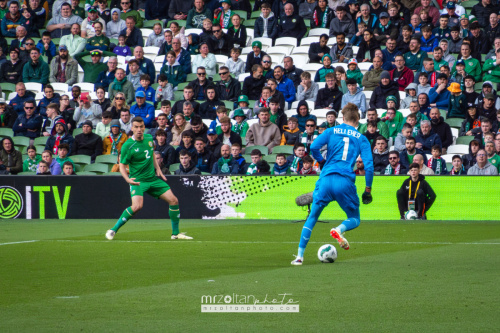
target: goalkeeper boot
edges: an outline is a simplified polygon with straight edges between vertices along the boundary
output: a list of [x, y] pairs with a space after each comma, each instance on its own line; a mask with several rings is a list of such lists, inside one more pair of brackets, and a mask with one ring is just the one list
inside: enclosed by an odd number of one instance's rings
[[177, 235], [171, 235], [171, 239], [178, 239], [191, 240], [194, 238], [189, 236], [188, 236], [184, 233], [180, 233]]
[[301, 257], [296, 256], [296, 259], [291, 262], [291, 265], [302, 265], [303, 263], [303, 258]]
[[339, 230], [336, 229], [338, 228], [332, 228], [330, 232], [331, 236], [337, 240], [340, 246], [341, 247], [346, 250], [350, 249], [349, 248], [349, 244], [346, 238], [342, 236], [342, 235]]
[[109, 240], [113, 240], [114, 237], [116, 233], [114, 232], [116, 231], [114, 231], [110, 229], [110, 230], [107, 231], [105, 236], [107, 236], [105, 237]]

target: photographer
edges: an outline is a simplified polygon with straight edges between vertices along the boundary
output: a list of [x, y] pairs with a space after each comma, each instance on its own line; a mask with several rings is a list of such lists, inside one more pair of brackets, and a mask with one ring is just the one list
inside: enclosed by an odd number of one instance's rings
[[431, 187], [425, 180], [425, 176], [420, 175], [420, 166], [416, 163], [411, 163], [409, 170], [410, 177], [404, 181], [401, 187], [397, 192], [397, 198], [401, 219], [404, 220], [404, 215], [406, 210], [415, 210], [418, 215], [418, 219], [426, 219], [425, 213], [430, 209], [436, 198], [436, 194]]

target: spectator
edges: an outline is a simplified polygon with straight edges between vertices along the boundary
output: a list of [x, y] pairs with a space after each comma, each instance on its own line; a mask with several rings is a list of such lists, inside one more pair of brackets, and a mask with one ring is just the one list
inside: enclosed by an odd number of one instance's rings
[[431, 122], [426, 120], [422, 120], [420, 125], [421, 127], [416, 138], [416, 148], [420, 149], [426, 154], [431, 154], [431, 148], [435, 145], [442, 147], [442, 142], [440, 136], [432, 130], [431, 126]]
[[[479, 61], [471, 56], [471, 46], [468, 44], [462, 44], [461, 49], [461, 58], [465, 63], [465, 72], [468, 74], [472, 75], [476, 81], [476, 82], [480, 82], [482, 80], [481, 75], [481, 67]], [[456, 68], [453, 68], [452, 72], [454, 72]]]
[[[240, 74], [244, 73], [245, 66], [245, 62], [241, 59], [239, 57], [241, 52], [240, 49], [236, 48], [232, 48], [230, 52], [230, 56], [223, 67], [227, 67], [232, 74], [237, 78]], [[220, 67], [219, 70], [220, 72]]]
[[168, 170], [173, 163], [175, 162], [176, 154], [175, 148], [170, 145], [169, 142], [170, 141], [167, 137], [167, 133], [162, 129], [158, 129], [156, 133], [155, 150], [155, 154], [157, 153], [160, 155], [163, 166]]
[[[421, 42], [419, 38], [412, 37], [410, 41], [409, 48], [408, 52], [404, 54], [405, 60], [405, 65], [412, 70], [420, 70], [422, 67], [424, 58], [427, 58], [427, 54], [420, 49]], [[429, 0], [422, 0], [427, 1]]]
[[101, 87], [107, 91], [109, 90], [109, 87], [112, 82], [114, 82], [118, 64], [117, 56], [113, 56], [109, 58], [107, 64], [106, 62], [107, 67], [107, 71], [104, 71], [100, 72], [96, 80], [95, 84], [95, 88]]
[[[76, 23], [76, 24], [81, 25], [83, 21], [81, 17], [72, 14], [71, 7], [70, 3], [63, 3], [60, 9], [60, 15], [53, 15], [52, 19], [48, 22], [46, 27], [47, 31], [51, 32], [51, 38], [60, 38], [67, 35], [73, 34], [73, 29], [72, 25]], [[71, 45], [64, 40], [65, 45]]]
[[[91, 6], [88, 10], [88, 15], [87, 19], [82, 21], [81, 28], [82, 29], [81, 36], [84, 38], [88, 39], [96, 36], [96, 27], [99, 26], [100, 30], [103, 34], [100, 34], [100, 37], [103, 37], [106, 33], [106, 24], [105, 20], [99, 17], [98, 10], [96, 6]], [[102, 38], [97, 38], [97, 44], [100, 44], [100, 41], [102, 41]], [[108, 47], [109, 45], [109, 38], [108, 40]], [[96, 23], [100, 23], [97, 26]]]
[[340, 110], [343, 93], [339, 89], [336, 83], [335, 74], [329, 73], [325, 75], [326, 80], [326, 84], [325, 88], [319, 89], [317, 97], [315, 104], [315, 109], [326, 108], [336, 110]]
[[297, 39], [297, 45], [300, 45], [300, 41], [304, 36], [307, 29], [304, 22], [304, 19], [296, 13], [294, 13], [294, 6], [290, 3], [286, 3], [284, 9], [285, 15], [281, 17], [281, 21], [278, 24], [278, 33], [280, 37], [293, 37]]
[[397, 138], [396, 137], [399, 133], [403, 124], [401, 119], [401, 121], [400, 121], [396, 119], [396, 110], [393, 108], [388, 108], [387, 112], [385, 113], [386, 115], [384, 118], [387, 126], [389, 130], [389, 137], [393, 139]]
[[353, 56], [353, 52], [351, 44], [345, 42], [345, 33], [339, 32], [336, 36], [336, 43], [332, 45], [330, 52], [332, 58], [332, 62], [337, 63], [348, 63]]
[[485, 143], [485, 150], [487, 154], [488, 162], [490, 162], [492, 165], [496, 167], [498, 172], [500, 169], [500, 156], [496, 153], [494, 141], [488, 141], [486, 142]]
[[15, 149], [14, 142], [11, 137], [4, 137], [0, 142], [0, 174], [16, 174], [23, 171], [22, 153]]
[[284, 75], [284, 68], [279, 65], [275, 67], [274, 72], [274, 78], [276, 79], [277, 83], [277, 90], [283, 93], [286, 102], [288, 102], [290, 107], [291, 104], [295, 99], [296, 90], [292, 81]]
[[102, 51], [108, 51], [110, 47], [110, 39], [103, 34], [104, 33], [103, 29], [104, 25], [99, 22], [95, 22], [93, 25], [94, 32], [94, 36], [88, 38], [87, 41], [86, 50], [91, 51], [97, 50], [98, 49]]
[[112, 118], [112, 113], [110, 112], [104, 111], [102, 115], [102, 121], [97, 124], [95, 131], [95, 133], [99, 135], [104, 141], [104, 139], [109, 133], [111, 129], [111, 125], [110, 125]]
[[[41, 160], [38, 164], [36, 175], [52, 175], [52, 173], [50, 170], [50, 164], [47, 162], [43, 160]], [[60, 170], [60, 165], [54, 160], [52, 160], [52, 163], [55, 163], [59, 168]], [[61, 174], [56, 172], [55, 174], [57, 175]]]
[[298, 127], [298, 121], [297, 117], [290, 117], [288, 120], [288, 126], [284, 125], [284, 132], [283, 132], [280, 145], [285, 145], [294, 146], [299, 143], [301, 138], [301, 133]]
[[[492, 58], [486, 59], [482, 69], [485, 74], [483, 78], [484, 81], [490, 81], [496, 83], [500, 83], [500, 48], [498, 48], [495, 52], [495, 58]], [[493, 13], [492, 16], [494, 15]]]
[[78, 63], [74, 59], [69, 56], [68, 52], [68, 48], [64, 45], [59, 45], [59, 55], [55, 56], [52, 60], [50, 64], [50, 71], [49, 82], [52, 83], [56, 83], [56, 82], [68, 84], [70, 86], [77, 82], [78, 76]]
[[[485, 81], [482, 86], [481, 94], [477, 97], [474, 103], [475, 104], [480, 108], [482, 107], [482, 106], [485, 102], [485, 96], [489, 94], [493, 94], [494, 106], [495, 108], [500, 109], [500, 96], [496, 96], [496, 90], [493, 89], [493, 83], [489, 81]], [[490, 120], [494, 121], [493, 116]]]
[[220, 119], [222, 133], [218, 135], [219, 140], [224, 144], [226, 144], [230, 146], [231, 147], [235, 143], [241, 146], [242, 144], [242, 140], [240, 136], [232, 130], [231, 126], [232, 127], [230, 118], [226, 116]]
[[32, 91], [27, 91], [23, 82], [18, 82], [16, 85], [16, 95], [17, 96], [12, 99], [11, 99], [9, 104], [11, 105], [18, 115], [23, 114], [24, 114], [24, 102], [29, 101], [33, 101], [34, 103], [35, 95]]
[[449, 40], [447, 39], [441, 39], [439, 45], [443, 53], [443, 58], [442, 58], [445, 63], [448, 63], [448, 65], [451, 69], [453, 67], [456, 61], [456, 57], [450, 54], [449, 45]]
[[416, 139], [412, 136], [411, 136], [406, 139], [405, 145], [405, 149], [402, 150], [400, 154], [400, 160], [401, 164], [405, 169], [409, 169], [409, 165], [410, 165], [415, 162], [417, 162], [413, 159], [418, 155], [422, 158], [422, 164], [427, 163], [427, 160], [426, 155], [421, 149], [417, 149], [416, 146]]
[[59, 104], [53, 103], [54, 104], [49, 104], [46, 109], [46, 113], [47, 117], [43, 122], [42, 131], [41, 131], [43, 136], [50, 136], [54, 127], [55, 123], [59, 120], [64, 120], [64, 119], [60, 114], [59, 108]]
[[139, 64], [137, 60], [133, 59], [131, 59], [128, 63], [129, 69], [129, 73], [127, 76], [127, 80], [132, 83], [133, 87], [134, 87], [134, 91], [141, 86], [140, 81], [140, 77], [144, 74], [139, 68]]
[[154, 119], [155, 115], [155, 110], [154, 106], [146, 101], [146, 97], [144, 91], [137, 91], [135, 95], [136, 104], [132, 105], [130, 112], [136, 116], [142, 117], [145, 123], [146, 128], [150, 128]]
[[251, 52], [247, 55], [246, 62], [245, 72], [251, 72], [251, 69], [252, 71], [254, 65], [260, 65], [263, 59], [263, 57], [267, 55], [265, 52], [261, 51], [262, 47], [262, 43], [259, 41], [254, 41], [252, 44], [252, 48], [254, 52]]
[[91, 162], [95, 161], [95, 158], [103, 153], [103, 144], [102, 139], [98, 134], [92, 133], [93, 123], [89, 120], [85, 120], [82, 125], [83, 133], [76, 135], [75, 140], [73, 144], [73, 150], [72, 148], [73, 155], [87, 155], [91, 157]]
[[435, 87], [431, 88], [429, 92], [430, 106], [436, 106], [440, 108], [448, 107], [450, 97], [451, 97], [450, 91], [447, 88], [448, 82], [446, 74], [439, 74], [437, 77], [437, 83]]
[[356, 81], [353, 77], [347, 80], [348, 92], [342, 96], [341, 109], [348, 103], [352, 103], [358, 106], [361, 113], [361, 118], [365, 118], [366, 114], [366, 96], [358, 86]]
[[402, 52], [396, 47], [397, 45], [397, 39], [395, 38], [388, 38], [385, 44], [386, 44], [386, 48], [382, 51], [383, 60], [384, 58], [383, 68], [390, 71], [394, 69], [396, 65], [395, 59], [397, 55], [402, 55]]
[[481, 59], [481, 54], [487, 54], [491, 47], [491, 44], [487, 36], [483, 32], [480, 28], [478, 21], [471, 24], [470, 29], [471, 35], [470, 33], [467, 39], [470, 41], [470, 46], [473, 51], [471, 54], [473, 58], [477, 59]]
[[400, 158], [399, 157], [400, 155], [398, 151], [393, 151], [389, 152], [389, 160], [388, 158], [389, 163], [386, 168], [383, 174], [386, 175], [397, 175], [404, 174], [408, 171], [407, 170], [400, 162]]
[[323, 33], [320, 37], [319, 42], [313, 43], [310, 45], [308, 53], [310, 63], [321, 63], [323, 58], [325, 54], [330, 54], [331, 50], [327, 45], [329, 38], [329, 36]]
[[239, 82], [236, 78], [231, 77], [229, 68], [225, 66], [221, 66], [219, 69], [219, 73], [221, 80], [216, 83], [216, 90], [218, 95], [221, 100], [237, 101], [237, 100], [241, 93], [241, 86]]
[[[27, 153], [28, 157], [24, 160], [23, 164], [23, 168], [22, 171], [25, 172], [36, 172], [36, 169], [37, 165], [41, 160], [41, 156], [36, 154], [36, 150], [35, 146], [28, 146], [27, 149]], [[2, 174], [2, 166], [0, 166], [0, 174]], [[2, 150], [3, 149], [0, 149], [0, 155]], [[9, 143], [13, 146], [12, 142]], [[0, 158], [0, 160], [2, 160], [3, 161], [4, 160]]]
[[37, 82], [43, 84], [47, 84], [50, 72], [50, 69], [47, 63], [42, 59], [40, 59], [40, 50], [36, 49], [32, 49], [30, 53], [31, 61], [25, 64], [23, 68], [23, 82], [27, 83], [28, 82]]
[[207, 139], [208, 125], [204, 124], [200, 116], [193, 116], [190, 121], [191, 129], [187, 130], [186, 133], [188, 133], [191, 137], [196, 138], [201, 138], [206, 141]]
[[472, 15], [476, 18], [479, 25], [483, 27], [487, 27], [489, 22], [489, 18], [492, 12], [498, 12], [498, 8], [494, 5], [492, 4], [491, 0], [481, 0], [478, 4], [474, 5], [470, 13]]
[[480, 143], [480, 147], [483, 148], [486, 140], [486, 135], [491, 132], [492, 128], [492, 124], [490, 120], [487, 118], [481, 117], [481, 124], [479, 128], [472, 130], [472, 133], [477, 141]]
[[291, 56], [287, 56], [283, 58], [284, 68], [284, 75], [293, 82], [295, 89], [297, 89], [297, 86], [301, 83], [301, 79], [300, 75], [304, 72], [302, 69], [297, 68], [294, 64], [293, 58]]
[[211, 83], [208, 79], [207, 77], [207, 73], [206, 69], [202, 66], [199, 66], [196, 71], [197, 75], [197, 79], [193, 80], [188, 84], [193, 88], [194, 98], [197, 100], [205, 100], [206, 98], [206, 90]]
[[346, 9], [342, 6], [338, 6], [336, 9], [336, 16], [331, 22], [329, 28], [329, 36], [334, 36], [338, 33], [343, 32], [348, 39], [352, 38], [355, 33], [355, 24], [353, 20], [349, 18], [346, 14]]
[[[389, 138], [389, 130], [387, 126], [382, 119], [378, 118], [378, 116], [377, 112], [375, 108], [371, 108], [366, 111], [367, 122], [372, 121], [378, 122], [377, 123], [377, 125], [378, 133], [382, 136], [387, 139]], [[365, 133], [367, 129], [367, 125], [365, 124], [361, 124], [358, 130], [361, 134]]]
[[498, 169], [488, 161], [487, 156], [488, 156], [487, 152], [483, 149], [480, 149], [477, 153], [477, 163], [468, 170], [467, 169], [467, 174], [470, 175], [498, 175]]
[[49, 84], [44, 87], [43, 91], [45, 96], [41, 99], [36, 110], [36, 113], [41, 115], [44, 119], [48, 117], [47, 116], [46, 110], [48, 105], [52, 103], [56, 103], [59, 104], [60, 95], [58, 93], [54, 93], [54, 88]]
[[384, 71], [381, 75], [380, 86], [376, 87], [370, 99], [370, 108], [386, 108], [386, 100], [388, 96], [395, 96], [397, 101], [396, 102], [396, 108], [400, 107], [399, 106], [399, 88], [397, 82], [391, 81], [390, 72]]
[[356, 25], [359, 25], [363, 21], [366, 25], [366, 29], [372, 32], [379, 23], [377, 16], [375, 13], [370, 13], [371, 7], [367, 4], [362, 4], [360, 7], [360, 12], [356, 15], [358, 16], [357, 18], [353, 18], [353, 20], [356, 20]]
[[[111, 52], [98, 50], [95, 50], [91, 52], [86, 51], [75, 55], [74, 58], [82, 68], [84, 72], [83, 82], [95, 83], [100, 73], [107, 72], [108, 68], [107, 64], [101, 62], [102, 56], [115, 56], [115, 54]], [[86, 62], [83, 58], [88, 55], [91, 55], [91, 62]]]
[[4, 127], [11, 128], [13, 127], [14, 123], [18, 116], [16, 112], [14, 110], [12, 106], [8, 106], [5, 100], [6, 99], [0, 98], [0, 128]]
[[118, 39], [119, 36], [121, 32], [122, 31], [127, 28], [125, 21], [120, 18], [121, 13], [120, 9], [116, 8], [112, 8], [114, 9], [111, 9], [111, 19], [110, 21], [106, 23], [106, 34], [108, 38]]
[[184, 149], [182, 149], [179, 154], [179, 158], [180, 162], [179, 169], [174, 171], [175, 176], [176, 175], [195, 175], [193, 174], [201, 175], [201, 171], [196, 167], [196, 163], [192, 160], [192, 155], [188, 150]]
[[[379, 20], [379, 24], [374, 28], [374, 35], [376, 40], [381, 44], [385, 43], [390, 39], [394, 39], [394, 49], [396, 44], [396, 39], [399, 33], [399, 29], [389, 20], [389, 14], [384, 11], [378, 16]], [[377, 1], [378, 5], [381, 3]], [[383, 8], [382, 6], [379, 7]]]
[[316, 101], [318, 93], [319, 87], [317, 83], [311, 80], [311, 74], [308, 72], [302, 72], [301, 76], [300, 74], [301, 81], [297, 88], [296, 100], [305, 100]]
[[89, 95], [85, 96], [85, 95], [78, 99], [79, 106], [76, 107], [73, 119], [75, 121], [78, 128], [81, 128], [87, 120], [91, 121], [94, 128], [98, 124], [101, 119], [102, 115], [102, 110], [99, 104], [92, 103], [91, 99]]
[[193, 8], [189, 10], [187, 14], [186, 23], [186, 29], [202, 29], [203, 25], [202, 24], [203, 20], [212, 18], [212, 13], [210, 9], [205, 6], [204, 0], [194, 0], [194, 4]]
[[462, 157], [459, 155], [454, 155], [452, 158], [452, 164], [453, 166], [451, 170], [450, 171], [449, 175], [467, 175], [467, 170], [465, 170], [465, 169], [462, 162]]
[[[153, 62], [149, 59], [144, 57], [144, 52], [142, 47], [137, 45], [134, 49], [134, 58], [138, 61], [140, 69], [144, 74], [148, 74], [152, 81], [150, 82], [154, 82], [154, 78], [156, 78], [156, 71]], [[128, 75], [130, 71], [127, 65], [127, 73]]]
[[203, 42], [200, 46], [200, 54], [196, 55], [193, 60], [192, 58], [191, 67], [193, 72], [197, 72], [196, 71], [198, 67], [204, 67], [206, 71], [207, 76], [211, 78], [216, 74], [216, 60], [214, 54], [210, 53], [209, 52], [208, 44]]
[[[278, 36], [278, 17], [271, 11], [271, 7], [269, 3], [263, 2], [261, 6], [261, 12], [260, 16], [256, 20], [254, 26], [254, 38], [262, 37], [274, 39]], [[247, 68], [246, 72], [249, 72], [254, 62]], [[251, 44], [253, 48], [255, 42]]]
[[175, 51], [169, 51], [166, 56], [167, 61], [164, 64], [160, 71], [160, 76], [164, 75], [167, 82], [169, 82], [173, 87], [177, 87], [179, 83], [185, 82], [186, 78], [186, 74], [183, 69], [183, 68], [176, 59]]
[[103, 142], [103, 155], [119, 155], [121, 150], [122, 145], [127, 141], [128, 137], [126, 134], [121, 131], [120, 126], [120, 122], [117, 118], [113, 120], [111, 120], [109, 133], [104, 137]]
[[213, 120], [216, 118], [216, 114], [215, 110], [220, 106], [226, 105], [220, 100], [215, 87], [210, 83], [205, 90], [205, 97], [206, 101], [200, 105], [199, 114], [203, 119], [209, 119]]
[[66, 34], [60, 39], [59, 46], [63, 45], [67, 47], [68, 52], [71, 57], [74, 57], [75, 55], [84, 51], [86, 44], [85, 38], [80, 37], [81, 31], [80, 24], [76, 23], [71, 24], [70, 33]]
[[19, 57], [20, 51], [18, 48], [10, 49], [9, 56], [10, 54], [10, 59], [3, 63], [0, 67], [0, 82], [6, 82], [10, 83], [15, 84], [22, 81], [22, 73], [25, 62], [21, 61]]
[[273, 147], [280, 144], [281, 136], [278, 126], [271, 122], [270, 119], [269, 108], [262, 108], [258, 115], [259, 121], [251, 126], [246, 135], [247, 147], [255, 145], [262, 145], [267, 147], [270, 153]]
[[122, 109], [120, 112], [120, 122], [121, 130], [125, 132], [127, 135], [131, 135], [131, 128], [132, 124], [130, 110], [128, 109]]
[[176, 59], [182, 67], [184, 72], [184, 73], [188, 74], [192, 72], [191, 67], [191, 57], [190, 52], [185, 49], [184, 50], [181, 46], [181, 41], [179, 37], [176, 37], [172, 39], [172, 48], [171, 50], [175, 52]]
[[303, 132], [306, 130], [306, 123], [309, 119], [313, 119], [316, 123], [317, 119], [315, 115], [311, 115], [309, 109], [307, 102], [304, 100], [300, 100], [297, 106], [297, 114], [292, 116], [292, 117], [297, 118], [298, 122], [298, 126], [300, 131]]
[[250, 154], [252, 163], [248, 166], [247, 170], [246, 175], [253, 175], [257, 173], [257, 165], [261, 160], [262, 162], [262, 153], [257, 149], [253, 149]]
[[447, 118], [460, 118], [464, 119], [466, 115], [467, 101], [465, 95], [463, 94], [459, 83], [453, 82], [447, 89], [451, 92], [448, 108]]
[[194, 91], [192, 86], [188, 85], [183, 90], [183, 94], [184, 100], [178, 100], [174, 105], [172, 108], [172, 115], [174, 115], [178, 113], [182, 113], [183, 111], [184, 106], [183, 106], [186, 101], [190, 102], [193, 107], [194, 111], [194, 113], [198, 114], [199, 112], [200, 104], [194, 100]]
[[459, 136], [463, 136], [467, 135], [469, 136], [473, 135], [472, 130], [478, 128], [480, 128], [481, 124], [481, 121], [476, 106], [472, 105], [467, 107], [467, 113], [466, 117], [462, 123], [459, 133]]
[[406, 150], [405, 143], [408, 138], [412, 136], [413, 128], [409, 123], [403, 123], [402, 126], [401, 130], [396, 136], [394, 142], [394, 150], [400, 152], [401, 154], [405, 148]]
[[317, 130], [317, 124], [316, 119], [312, 118], [311, 120], [311, 118], [306, 121], [305, 127], [305, 131], [302, 134], [300, 140], [301, 144], [303, 144], [305, 148], [305, 151], [308, 155], [310, 152], [310, 147], [314, 140], [318, 137], [319, 133]]
[[428, 10], [429, 14], [429, 15], [432, 19], [432, 25], [436, 26], [440, 17], [440, 14], [439, 9], [435, 8], [437, 7], [430, 6], [431, 1], [429, 0], [421, 0], [421, 6], [415, 8], [414, 13], [415, 14], [419, 15], [421, 10], [423, 9]]
[[211, 152], [214, 157], [214, 159], [218, 160], [221, 156], [221, 150], [222, 144], [220, 140], [219, 141], [218, 136], [215, 129], [210, 128], [207, 132], [207, 136], [208, 142], [206, 149]]
[[[134, 25], [139, 29], [143, 27], [143, 19], [142, 17], [137, 10], [133, 10], [132, 7], [131, 0], [123, 0], [120, 2], [122, 9], [122, 11], [120, 17], [121, 19], [127, 21], [130, 16], [134, 21]], [[144, 44], [136, 44], [141, 46]], [[185, 15], [183, 19], [187, 18], [185, 17]], [[174, 2], [173, 0], [172, 3]], [[185, 2], [188, 3], [190, 2]]]
[[168, 115], [164, 113], [160, 113], [157, 117], [157, 123], [158, 127], [150, 129], [148, 132], [148, 134], [152, 135], [153, 139], [156, 139], [156, 134], [158, 130], [163, 130], [166, 134], [167, 142], [172, 142], [171, 138], [172, 134], [170, 132], [171, 125], [169, 122]]
[[260, 65], [254, 65], [252, 68], [252, 75], [245, 78], [243, 85], [242, 94], [248, 96], [249, 99], [255, 100], [259, 99], [261, 91], [264, 86], [265, 80], [262, 75], [263, 73], [263, 67]]
[[363, 39], [360, 44], [358, 52], [355, 59], [359, 62], [372, 62], [375, 56], [375, 51], [381, 47], [375, 38], [372, 31], [366, 29], [363, 33]]
[[128, 110], [130, 109], [126, 101], [126, 97], [124, 93], [119, 92], [118, 94], [117, 92], [112, 100], [110, 106], [104, 111], [108, 111], [112, 113], [112, 118], [115, 119], [120, 119], [120, 112], [123, 110]]
[[35, 100], [27, 100], [23, 102], [24, 108], [24, 113], [20, 113], [14, 124], [12, 129], [15, 136], [24, 136], [30, 138], [30, 144], [33, 144], [34, 139], [40, 136], [43, 119], [40, 115], [35, 114]]
[[63, 119], [58, 119], [55, 123], [51, 132], [51, 136], [47, 140], [45, 147], [45, 151], [51, 151], [53, 155], [58, 155], [58, 149], [61, 144], [68, 144], [68, 149], [67, 154], [68, 156], [72, 154], [71, 146], [72, 148], [75, 138], [70, 134], [67, 126]]
[[183, 114], [179, 113], [174, 116], [174, 124], [171, 130], [172, 134], [172, 141], [169, 143], [174, 146], [179, 146], [181, 143], [181, 136], [184, 131], [187, 131], [191, 129], [191, 125], [187, 122]]
[[463, 161], [463, 165], [466, 171], [468, 171], [471, 167], [475, 165], [477, 161], [477, 154], [480, 148], [480, 141], [476, 139], [473, 139], [469, 144], [469, 154], [464, 154], [462, 157]]
[[413, 161], [419, 165], [420, 169], [420, 174], [425, 175], [434, 175], [434, 171], [430, 168], [425, 165], [424, 162], [424, 156], [426, 155], [416, 154], [414, 157]]
[[221, 174], [238, 174], [240, 165], [234, 158], [231, 154], [231, 146], [224, 144], [221, 148], [221, 156], [215, 164], [214, 162], [213, 168], [211, 173], [214, 175]]
[[362, 82], [365, 91], [372, 91], [378, 86], [380, 82], [380, 78], [383, 71], [382, 66], [383, 63], [381, 58], [380, 57], [377, 57], [373, 58], [373, 68], [364, 74]]
[[161, 23], [155, 23], [153, 26], [153, 31], [148, 37], [145, 45], [146, 47], [151, 46], [161, 47], [164, 41], [163, 29]]
[[25, 27], [21, 25], [18, 25], [15, 30], [16, 34], [15, 35], [16, 38], [12, 41], [10, 45], [10, 49], [17, 48], [25, 48], [25, 45], [28, 39], [27, 35], [27, 31]]
[[395, 60], [396, 68], [390, 71], [390, 76], [392, 81], [397, 81], [399, 87], [399, 91], [404, 91], [408, 85], [414, 81], [414, 75], [412, 70], [405, 66], [405, 61], [403, 55], [396, 55]]
[[221, 27], [216, 25], [212, 29], [212, 36], [208, 39], [210, 52], [214, 54], [218, 54], [222, 55], [229, 56], [230, 52], [231, 44], [231, 38], [223, 32]]
[[[318, 0], [317, 4], [315, 8], [313, 8], [311, 24], [311, 29], [320, 28], [329, 28], [332, 20], [336, 17], [334, 8], [329, 8], [327, 0]], [[312, 2], [313, 5], [316, 2]]]

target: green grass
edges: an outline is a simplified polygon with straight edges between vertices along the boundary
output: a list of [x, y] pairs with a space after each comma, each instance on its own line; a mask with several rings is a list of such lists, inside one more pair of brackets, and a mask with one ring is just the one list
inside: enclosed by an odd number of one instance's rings
[[[304, 266], [298, 267], [289, 265], [296, 250], [302, 225], [279, 221], [183, 221], [180, 229], [195, 237], [195, 241], [170, 241], [170, 222], [133, 220], [123, 227], [113, 241], [106, 241], [103, 234], [115, 222], [96, 220], [47, 221], [0, 221], [0, 332], [234, 332], [243, 331], [266, 332], [296, 332], [371, 331], [418, 332], [497, 331], [500, 324], [499, 316], [500, 222], [363, 222], [359, 228], [346, 234], [352, 246], [349, 251], [339, 250], [339, 258], [334, 264], [322, 264], [315, 257], [320, 244], [331, 243], [338, 247], [328, 233], [333, 224], [317, 224], [306, 252]], [[253, 295], [261, 300], [285, 293], [300, 303], [300, 313], [201, 313], [201, 295], [230, 295]], [[32, 243], [4, 244], [29, 240], [38, 240]]]

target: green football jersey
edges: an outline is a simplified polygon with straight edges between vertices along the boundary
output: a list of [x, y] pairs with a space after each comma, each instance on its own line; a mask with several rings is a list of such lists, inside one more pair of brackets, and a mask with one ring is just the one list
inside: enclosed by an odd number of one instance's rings
[[154, 144], [152, 136], [149, 134], [144, 134], [144, 137], [142, 141], [138, 141], [133, 138], [133, 136], [124, 143], [121, 150], [121, 163], [124, 164], [129, 165], [130, 178], [135, 178], [136, 181], [141, 182], [141, 181], [150, 182], [157, 180], [154, 164]]

